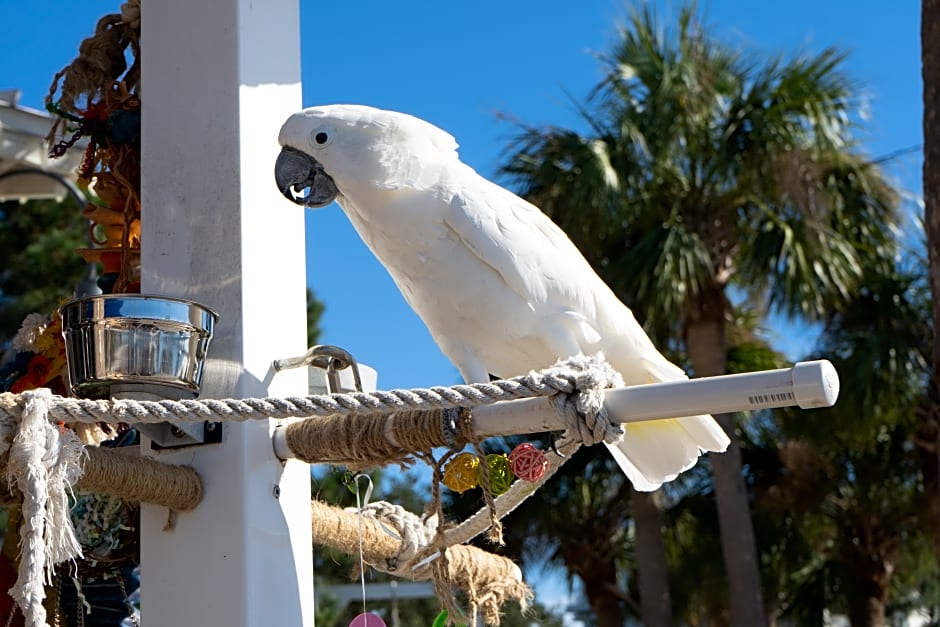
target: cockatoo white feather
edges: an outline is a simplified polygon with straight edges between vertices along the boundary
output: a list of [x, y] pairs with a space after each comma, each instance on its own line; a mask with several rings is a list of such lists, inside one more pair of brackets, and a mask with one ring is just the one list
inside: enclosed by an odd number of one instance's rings
[[[628, 385], [683, 379], [686, 374], [659, 353], [629, 310], [599, 278], [567, 236], [535, 206], [482, 177], [458, 159], [454, 137], [414, 116], [355, 105], [335, 105], [307, 109], [288, 118], [278, 137], [283, 149], [275, 170], [278, 187], [292, 201], [309, 206], [323, 206], [335, 198], [363, 240], [388, 271], [410, 305], [423, 320], [443, 352], [456, 364], [466, 382], [488, 381], [490, 375], [509, 377], [552, 365], [561, 357], [602, 352]], [[693, 465], [703, 451], [724, 451], [730, 441], [710, 415], [627, 424], [623, 442], [610, 450], [637, 490], [653, 490]]]

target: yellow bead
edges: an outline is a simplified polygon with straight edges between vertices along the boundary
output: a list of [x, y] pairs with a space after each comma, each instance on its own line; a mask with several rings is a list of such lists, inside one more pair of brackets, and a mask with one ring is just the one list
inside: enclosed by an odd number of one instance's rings
[[461, 493], [479, 485], [479, 468], [480, 462], [477, 456], [468, 452], [458, 454], [444, 466], [444, 472], [442, 481], [445, 486], [454, 491]]

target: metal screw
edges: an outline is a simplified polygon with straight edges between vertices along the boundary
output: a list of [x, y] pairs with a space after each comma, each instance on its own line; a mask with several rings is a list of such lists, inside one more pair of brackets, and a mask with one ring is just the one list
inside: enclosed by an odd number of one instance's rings
[[273, 490], [273, 495], [275, 499], [279, 499], [281, 492], [280, 486], [276, 483]]
[[206, 425], [206, 431], [214, 431], [217, 427], [217, 423], [215, 422], [207, 422]]
[[170, 431], [170, 432], [174, 437], [178, 438], [182, 438], [186, 435], [184, 431], [180, 428], [176, 426], [173, 426]]

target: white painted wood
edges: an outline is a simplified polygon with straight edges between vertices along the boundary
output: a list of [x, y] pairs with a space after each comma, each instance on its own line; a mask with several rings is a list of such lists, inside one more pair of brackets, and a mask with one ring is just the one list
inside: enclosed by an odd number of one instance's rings
[[[277, 132], [284, 118], [301, 107], [298, 0], [204, 0], [159, 0], [142, 8], [142, 125], [142, 291], [192, 299], [217, 310], [221, 317], [211, 344], [202, 397], [231, 397], [304, 395], [306, 374], [300, 370], [272, 375], [271, 361], [305, 351], [305, 265], [303, 210], [283, 200], [273, 182], [273, 164], [278, 153]], [[175, 529], [163, 532], [168, 513], [160, 507], [142, 507], [142, 618], [144, 627], [187, 625], [228, 627], [314, 624], [309, 467], [295, 460], [282, 464], [274, 455], [270, 437], [274, 421], [256, 421], [241, 425], [225, 423], [223, 444], [155, 454], [163, 460], [194, 465], [205, 480], [206, 500], [193, 512], [179, 514]]]
[[[66, 152], [61, 158], [53, 159], [49, 158], [46, 137], [53, 122], [52, 116], [46, 112], [18, 105], [19, 92], [15, 90], [1, 90], [0, 95], [0, 201], [15, 200], [22, 202], [32, 199], [55, 198], [60, 201], [69, 193], [77, 193], [73, 180], [75, 171], [81, 163], [84, 149], [88, 139], [83, 139], [71, 150]], [[11, 173], [25, 170], [43, 170], [47, 176]]]

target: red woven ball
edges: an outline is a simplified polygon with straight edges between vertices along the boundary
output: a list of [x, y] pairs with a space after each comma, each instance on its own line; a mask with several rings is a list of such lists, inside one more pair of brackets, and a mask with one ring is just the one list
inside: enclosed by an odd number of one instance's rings
[[509, 457], [510, 469], [515, 476], [526, 481], [535, 482], [542, 478], [549, 466], [549, 462], [545, 454], [530, 443], [522, 443], [513, 449]]

